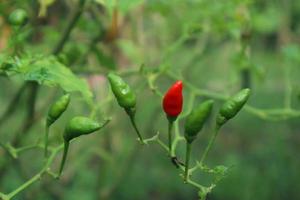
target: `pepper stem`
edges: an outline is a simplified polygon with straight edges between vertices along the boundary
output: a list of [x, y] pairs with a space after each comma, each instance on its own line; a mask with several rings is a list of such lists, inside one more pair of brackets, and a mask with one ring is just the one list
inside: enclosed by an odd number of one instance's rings
[[201, 158], [200, 163], [202, 165], [204, 161], [212, 146], [215, 141], [216, 137], [218, 134], [220, 127], [219, 125], [216, 125], [215, 128], [213, 135], [212, 135], [208, 144], [206, 147], [206, 148]]
[[169, 120], [167, 121], [169, 121], [168, 124], [168, 138], [169, 150], [169, 154], [171, 158], [172, 156], [172, 135], [173, 121]]
[[135, 115], [133, 114], [129, 114], [130, 120], [138, 136], [140, 141], [141, 141], [142, 144], [146, 144], [145, 143], [137, 127], [135, 120]]
[[63, 156], [61, 162], [59, 173], [57, 178], [60, 178], [61, 175], [64, 167], [65, 162], [67, 157], [69, 145], [69, 141], [64, 141], [64, 149]]
[[169, 154], [172, 159], [173, 154], [172, 156], [172, 131], [174, 122], [177, 118], [177, 115], [176, 117], [170, 116], [167, 115], [168, 123], [168, 140]]
[[49, 133], [50, 125], [49, 126], [47, 122], [45, 129], [45, 136], [44, 143], [45, 141], [44, 154], [45, 158], [48, 157], [48, 137]]
[[186, 145], [186, 154], [185, 167], [184, 182], [187, 183], [188, 179], [189, 163], [191, 151], [191, 145], [192, 143], [187, 142]]

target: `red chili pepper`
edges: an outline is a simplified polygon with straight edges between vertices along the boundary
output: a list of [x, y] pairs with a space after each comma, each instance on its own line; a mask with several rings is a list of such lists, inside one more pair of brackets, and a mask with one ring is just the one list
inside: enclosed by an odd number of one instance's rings
[[183, 102], [182, 89], [182, 81], [177, 81], [171, 86], [165, 95], [163, 99], [163, 108], [168, 117], [176, 117], [181, 113], [182, 109]]

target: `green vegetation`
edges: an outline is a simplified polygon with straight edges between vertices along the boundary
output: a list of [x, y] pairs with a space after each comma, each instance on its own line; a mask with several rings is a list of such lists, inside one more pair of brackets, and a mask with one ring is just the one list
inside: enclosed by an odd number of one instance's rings
[[[265, 1], [261, 0], [130, 0], [1, 0], [0, 9], [0, 200], [59, 199], [70, 200], [159, 199], [263, 200], [300, 199], [300, 161], [298, 154], [300, 147], [299, 123], [300, 111], [300, 1], [280, 0]], [[178, 88], [166, 93], [174, 83], [179, 84]]]

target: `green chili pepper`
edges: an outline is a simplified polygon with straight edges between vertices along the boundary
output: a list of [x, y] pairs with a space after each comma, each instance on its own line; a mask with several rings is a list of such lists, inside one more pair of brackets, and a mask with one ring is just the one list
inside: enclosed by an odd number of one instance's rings
[[68, 106], [70, 101], [70, 94], [66, 94], [61, 97], [55, 102], [50, 106], [47, 117], [46, 121], [45, 140], [45, 157], [47, 157], [48, 149], [48, 138], [50, 126], [64, 113]]
[[129, 85], [119, 76], [113, 73], [109, 73], [108, 75], [108, 79], [110, 83], [111, 87], [112, 90], [116, 98], [118, 103], [126, 112], [130, 118], [130, 120], [142, 144], [144, 144], [143, 138], [142, 137], [137, 127], [135, 120], [136, 95], [135, 94], [131, 89]]
[[201, 158], [200, 162], [201, 166], [204, 161], [215, 141], [220, 129], [222, 125], [235, 116], [242, 108], [247, 101], [249, 97], [250, 93], [250, 89], [244, 89], [239, 92], [230, 98], [225, 102], [221, 108], [217, 117], [215, 129], [204, 152]]
[[233, 118], [242, 108], [247, 101], [250, 95], [250, 89], [247, 88], [240, 91], [236, 94], [227, 100], [222, 106], [217, 117], [217, 124], [218, 126], [222, 126], [224, 124], [229, 120]]
[[108, 77], [109, 83], [110, 81], [111, 88], [117, 100], [119, 105], [127, 111], [125, 112], [129, 112], [129, 114], [132, 112], [134, 112], [136, 104], [136, 96], [134, 92], [132, 91], [130, 87], [122, 78], [115, 74], [111, 73], [109, 73]]
[[66, 94], [61, 97], [55, 102], [50, 106], [50, 108], [48, 112], [47, 121], [47, 125], [50, 126], [52, 124], [64, 113], [68, 106], [70, 101], [70, 94]]
[[69, 142], [70, 141], [73, 139], [82, 135], [86, 135], [98, 130], [99, 129], [101, 128], [101, 125], [97, 122], [89, 118], [85, 117], [74, 117], [74, 118], [70, 120], [65, 129], [64, 135], [63, 136], [65, 141]]
[[8, 19], [10, 24], [16, 26], [22, 26], [26, 24], [28, 20], [28, 16], [26, 11], [22, 9], [17, 9], [15, 10], [10, 14]]
[[191, 151], [191, 147], [192, 143], [196, 138], [198, 134], [201, 130], [205, 122], [209, 116], [212, 110], [214, 101], [212, 100], [207, 100], [194, 109], [188, 116], [185, 123], [185, 133], [184, 135], [187, 142], [186, 145], [186, 153], [185, 168], [184, 181], [187, 182], [188, 177], [189, 163]]
[[193, 142], [196, 138], [198, 133], [199, 133], [203, 126], [206, 120], [210, 114], [213, 106], [213, 100], [207, 100], [194, 109], [193, 112], [189, 114], [186, 120], [185, 125], [185, 133], [184, 135], [188, 143], [189, 143]]
[[90, 134], [100, 129], [106, 125], [109, 121], [110, 120], [106, 120], [103, 124], [101, 124], [89, 118], [85, 117], [77, 116], [70, 120], [66, 126], [65, 131], [63, 135], [64, 143], [64, 150], [60, 168], [58, 178], [61, 174], [65, 163], [68, 151], [70, 141], [75, 138], [80, 137], [78, 136]]

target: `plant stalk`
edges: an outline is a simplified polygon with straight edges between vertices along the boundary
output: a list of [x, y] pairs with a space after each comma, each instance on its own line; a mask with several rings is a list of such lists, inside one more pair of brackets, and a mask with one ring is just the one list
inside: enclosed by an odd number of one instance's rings
[[134, 114], [129, 114], [130, 120], [139, 138], [142, 144], [146, 144], [145, 143], [138, 129], [135, 121]]
[[48, 143], [49, 131], [50, 127], [47, 123], [45, 129], [45, 142], [44, 140], [45, 143], [44, 155], [46, 159], [48, 156]]
[[168, 124], [168, 139], [169, 153], [170, 157], [174, 156], [172, 154], [172, 135], [173, 121], [169, 120], [167, 121], [169, 121]]
[[187, 141], [186, 146], [186, 155], [185, 166], [184, 181], [186, 184], [188, 180], [188, 178], [189, 165], [191, 150], [191, 143], [188, 143]]
[[81, 15], [83, 11], [84, 3], [85, 5], [85, 0], [80, 0], [77, 9], [67, 25], [66, 29], [64, 30], [63, 35], [60, 39], [55, 47], [52, 52], [54, 55], [58, 55], [61, 51], [63, 49], [64, 45], [68, 39], [71, 32], [75, 26]]
[[215, 129], [212, 136], [211, 137], [209, 142], [207, 146], [206, 147], [206, 148], [201, 158], [200, 163], [202, 165], [206, 157], [215, 141], [216, 137], [218, 134], [220, 127], [221, 126], [216, 125]]
[[69, 147], [69, 143], [68, 141], [64, 141], [64, 147], [63, 156], [61, 162], [60, 169], [58, 175], [57, 179], [58, 177], [59, 179], [61, 175], [64, 167], [68, 152]]

